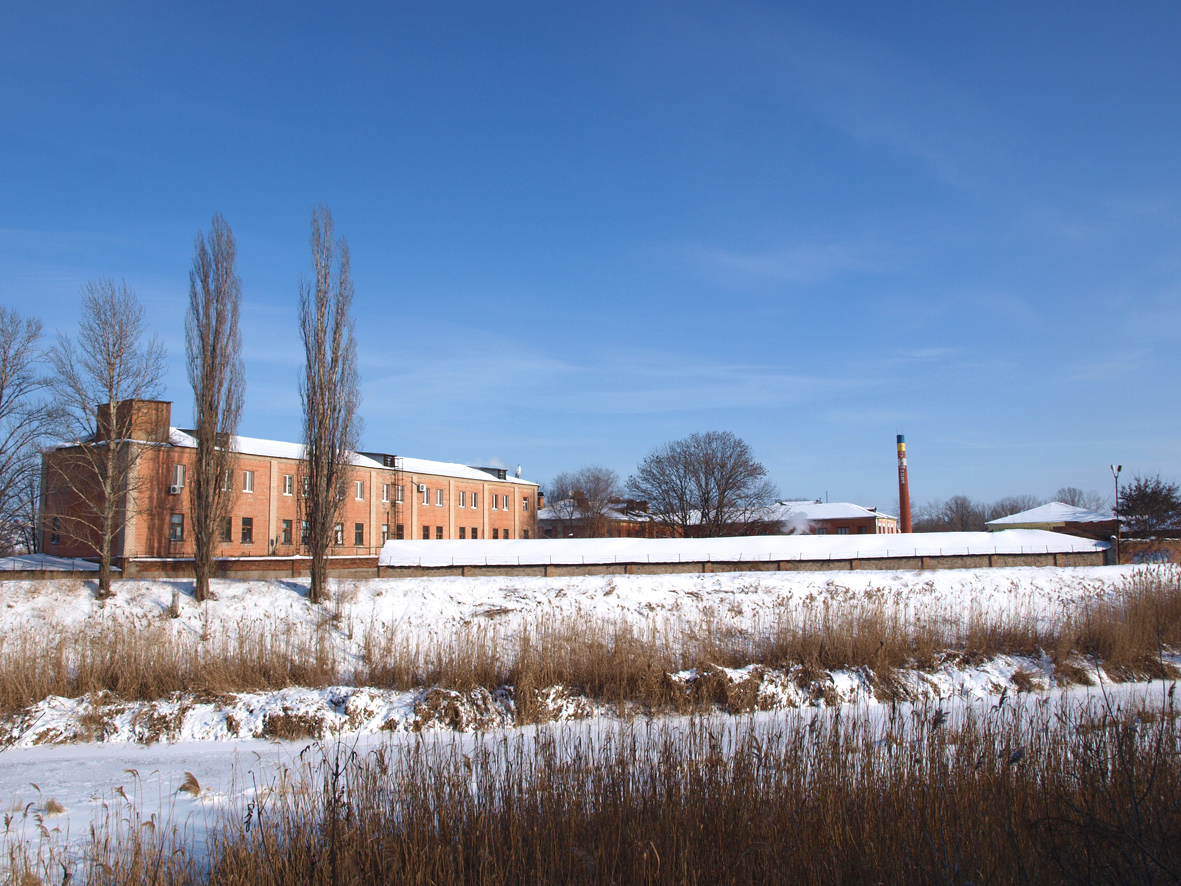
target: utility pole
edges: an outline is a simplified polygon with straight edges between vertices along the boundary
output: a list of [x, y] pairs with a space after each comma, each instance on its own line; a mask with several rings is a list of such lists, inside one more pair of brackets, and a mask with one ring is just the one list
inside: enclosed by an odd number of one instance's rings
[[1116, 518], [1116, 565], [1120, 565], [1121, 520], [1119, 510], [1119, 485], [1118, 478], [1123, 466], [1114, 464], [1110, 466], [1113, 474], [1115, 489], [1115, 501], [1113, 509], [1113, 513]]

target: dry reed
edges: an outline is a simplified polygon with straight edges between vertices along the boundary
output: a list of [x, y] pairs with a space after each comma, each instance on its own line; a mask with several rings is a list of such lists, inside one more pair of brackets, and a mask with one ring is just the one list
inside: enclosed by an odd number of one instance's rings
[[[551, 730], [458, 743], [423, 740], [357, 754], [339, 743], [307, 758], [297, 790], [264, 796], [214, 830], [204, 861], [193, 860], [177, 837], [138, 827], [135, 821], [62, 867], [93, 883], [264, 886], [410, 883], [455, 884], [572, 883], [633, 884], [794, 883], [971, 884], [1173, 883], [1181, 876], [1181, 745], [1172, 697], [1122, 710], [1101, 703], [1086, 710], [1015, 705], [951, 712], [914, 708], [883, 719], [826, 711], [785, 720], [699, 719], [660, 724], [639, 721], [607, 730]], [[61, 877], [55, 868], [26, 859], [30, 873]]]
[[758, 664], [816, 674], [840, 668], [863, 668], [888, 695], [893, 674], [900, 668], [929, 668], [949, 659], [971, 663], [1003, 653], [1047, 656], [1060, 683], [1087, 682], [1089, 666], [1100, 664], [1114, 680], [1175, 675], [1175, 669], [1160, 652], [1181, 648], [1181, 570], [1139, 571], [1116, 595], [1046, 626], [1027, 614], [986, 617], [978, 613], [920, 619], [884, 599], [837, 605], [821, 601], [772, 623], [739, 629], [724, 619], [693, 625], [643, 625], [573, 617], [532, 623], [508, 635], [489, 622], [465, 628], [450, 637], [410, 641], [378, 624], [358, 626], [340, 609], [316, 623], [247, 622], [220, 626], [208, 638], [175, 628], [168, 618], [140, 623], [104, 621], [71, 632], [13, 632], [0, 635], [0, 715], [13, 715], [50, 695], [110, 697], [123, 701], [156, 700], [180, 692], [213, 695], [300, 686], [361, 685], [395, 689], [441, 686], [456, 689], [514, 687], [519, 722], [533, 722], [536, 691], [557, 685], [604, 704], [636, 704], [649, 710], [695, 710], [716, 700], [710, 697], [686, 697], [666, 676], [689, 668], [734, 667]]

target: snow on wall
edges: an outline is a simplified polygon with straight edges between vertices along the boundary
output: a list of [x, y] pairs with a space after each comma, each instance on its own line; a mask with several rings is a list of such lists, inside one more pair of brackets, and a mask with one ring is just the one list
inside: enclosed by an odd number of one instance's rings
[[996, 532], [919, 533], [874, 535], [773, 536], [697, 539], [634, 539], [436, 540], [387, 540], [378, 561], [381, 566], [521, 565], [564, 565], [626, 563], [728, 562], [794, 560], [835, 560], [930, 556], [966, 556], [996, 554], [1082, 553], [1107, 550], [1109, 543], [1042, 530], [1008, 530]]

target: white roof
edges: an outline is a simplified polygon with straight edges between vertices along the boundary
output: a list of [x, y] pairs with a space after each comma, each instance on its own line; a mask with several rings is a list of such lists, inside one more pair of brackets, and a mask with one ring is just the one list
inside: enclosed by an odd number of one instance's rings
[[784, 522], [802, 518], [810, 521], [834, 519], [853, 519], [873, 517], [884, 517], [890, 519], [897, 519], [890, 515], [852, 503], [841, 502], [793, 501], [777, 503], [771, 510], [772, 518]]
[[1053, 502], [1015, 514], [988, 521], [987, 525], [992, 526], [1040, 524], [1057, 525], [1068, 523], [1092, 523], [1114, 521], [1114, 517], [1086, 509], [1076, 507], [1060, 502]]
[[378, 562], [384, 566], [536, 565], [567, 565], [620, 563], [663, 563], [717, 561], [812, 560], [897, 557], [1089, 552], [1107, 550], [1109, 543], [1035, 529], [1021, 529], [992, 532], [913, 533], [903, 534], [761, 536], [699, 539], [388, 540], [384, 545]]
[[[409, 474], [442, 476], [484, 482], [492, 481], [534, 486], [538, 484], [508, 475], [502, 481], [487, 472], [467, 465], [397, 456], [398, 470]], [[234, 436], [234, 450], [240, 454], [298, 460], [303, 457], [304, 445], [297, 443], [240, 436]], [[170, 428], [170, 441], [172, 445], [190, 448], [196, 448], [196, 440], [189, 431], [176, 428]], [[351, 463], [356, 466], [380, 470], [389, 470], [379, 461], [363, 454], [354, 452], [351, 456]]]

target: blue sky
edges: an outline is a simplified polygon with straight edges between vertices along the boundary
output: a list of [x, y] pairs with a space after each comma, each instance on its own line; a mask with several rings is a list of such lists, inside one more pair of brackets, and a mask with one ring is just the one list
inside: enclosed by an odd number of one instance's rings
[[194, 235], [221, 211], [238, 239], [248, 393], [243, 434], [299, 438], [297, 281], [311, 267], [307, 239], [312, 205], [327, 202], [352, 252], [367, 448], [464, 463], [507, 464], [538, 480], [595, 461], [627, 475], [653, 446], [696, 430], [728, 429], [748, 440], [785, 496], [824, 496], [892, 509], [897, 496], [893, 435], [907, 434], [914, 499], [1051, 493], [1064, 484], [1110, 493], [1109, 463], [1180, 479], [1181, 158], [1181, 8], [1173, 4], [1031, 4], [729, 3], [318, 5], [282, 3], [18, 3], [0, 2], [0, 302], [41, 317], [49, 330], [73, 330], [82, 283], [106, 275], [133, 285], [170, 353], [166, 392], [180, 426], [192, 416], [183, 360], [183, 321]]

